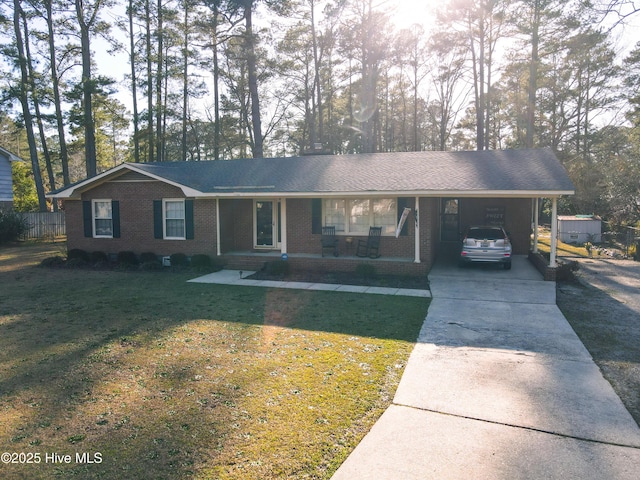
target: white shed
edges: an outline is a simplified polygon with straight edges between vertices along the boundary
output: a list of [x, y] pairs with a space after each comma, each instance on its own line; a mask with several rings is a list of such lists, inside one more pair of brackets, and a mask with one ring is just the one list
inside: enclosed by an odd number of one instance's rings
[[559, 240], [565, 243], [583, 244], [587, 242], [600, 243], [602, 238], [601, 226], [602, 222], [601, 218], [595, 215], [573, 215], [571, 216], [558, 216], [558, 234]]

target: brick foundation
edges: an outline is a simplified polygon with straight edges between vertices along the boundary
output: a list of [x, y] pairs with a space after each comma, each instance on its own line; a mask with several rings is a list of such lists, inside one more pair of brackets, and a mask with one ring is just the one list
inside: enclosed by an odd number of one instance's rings
[[550, 267], [545, 257], [538, 253], [529, 252], [528, 259], [534, 266], [543, 276], [545, 281], [556, 281], [557, 273], [557, 267]]
[[[288, 261], [291, 269], [295, 271], [324, 272], [355, 272], [358, 265], [365, 264], [373, 265], [377, 275], [391, 275], [418, 276], [427, 275], [431, 265], [427, 263], [417, 264], [406, 260], [387, 258], [372, 259], [355, 257], [314, 257], [316, 256], [289, 254]], [[281, 258], [276, 255], [258, 255], [223, 255], [221, 259], [227, 269], [260, 271], [268, 262], [277, 261]]]

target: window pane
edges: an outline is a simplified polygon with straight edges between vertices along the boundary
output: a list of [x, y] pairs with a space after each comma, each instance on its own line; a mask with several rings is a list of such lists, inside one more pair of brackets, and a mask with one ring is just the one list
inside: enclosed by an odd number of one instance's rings
[[184, 227], [184, 220], [174, 219], [166, 219], [166, 237], [179, 238], [185, 238]]
[[350, 211], [350, 233], [368, 233], [370, 225], [370, 199], [358, 199], [349, 201]]
[[393, 234], [397, 225], [397, 214], [396, 199], [374, 199], [373, 204], [374, 222], [373, 226], [378, 226], [382, 227], [382, 234]]
[[95, 236], [113, 236], [112, 227], [112, 221], [109, 219], [95, 219]]
[[180, 201], [167, 201], [165, 203], [166, 219], [185, 219], [184, 208], [184, 202]]
[[111, 219], [112, 214], [111, 213], [111, 201], [95, 201], [94, 204], [94, 217], [97, 219]]
[[346, 219], [345, 212], [345, 199], [324, 199], [324, 226], [334, 226], [337, 232], [344, 232], [345, 230]]

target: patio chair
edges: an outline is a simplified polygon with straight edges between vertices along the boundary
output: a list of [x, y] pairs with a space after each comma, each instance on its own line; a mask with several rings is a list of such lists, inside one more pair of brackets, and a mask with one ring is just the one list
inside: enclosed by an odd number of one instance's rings
[[356, 256], [361, 257], [377, 258], [380, 257], [379, 249], [382, 229], [382, 227], [370, 227], [368, 236], [366, 240], [360, 239], [359, 238], [356, 252]]
[[333, 249], [333, 254], [336, 258], [339, 254], [338, 247], [338, 240], [335, 233], [335, 226], [327, 226], [322, 228], [321, 242], [322, 250], [322, 257], [324, 257], [324, 253], [325, 249]]

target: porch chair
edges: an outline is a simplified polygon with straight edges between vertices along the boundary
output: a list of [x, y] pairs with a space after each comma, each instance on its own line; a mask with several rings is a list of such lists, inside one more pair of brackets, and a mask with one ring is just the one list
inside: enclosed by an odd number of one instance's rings
[[338, 247], [338, 240], [335, 233], [335, 226], [326, 226], [322, 228], [321, 240], [322, 254], [323, 258], [325, 249], [333, 249], [333, 254], [336, 258], [339, 254]]
[[368, 236], [366, 240], [359, 239], [356, 251], [356, 256], [361, 257], [377, 258], [380, 257], [379, 249], [382, 229], [382, 227], [370, 227]]

